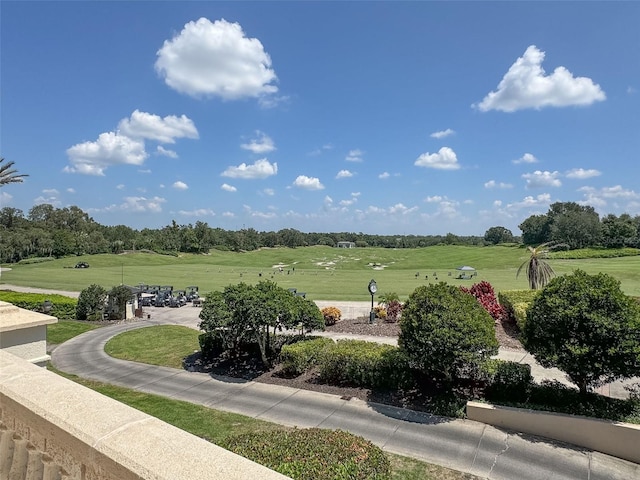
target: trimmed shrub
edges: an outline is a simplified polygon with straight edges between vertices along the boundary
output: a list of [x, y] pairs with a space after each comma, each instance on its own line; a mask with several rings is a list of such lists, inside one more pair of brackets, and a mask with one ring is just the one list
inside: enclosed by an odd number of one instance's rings
[[507, 290], [498, 293], [498, 302], [504, 307], [507, 320], [517, 324], [517, 325], [523, 331], [526, 321], [526, 314], [529, 306], [540, 292], [540, 290]]
[[523, 345], [544, 368], [556, 367], [565, 372], [571, 381], [578, 386], [584, 396], [591, 389], [616, 380], [636, 376], [640, 368], [640, 305], [622, 292], [619, 281], [612, 276], [602, 273], [590, 275], [581, 270], [575, 270], [572, 274], [554, 278], [535, 299], [527, 314], [527, 322], [523, 331]]
[[359, 340], [339, 340], [334, 346], [325, 350], [321, 356], [319, 367], [319, 376], [322, 381], [332, 384], [366, 387], [390, 386], [391, 382], [398, 381], [391, 372], [399, 370], [393, 363], [399, 358], [390, 354], [398, 347]]
[[555, 380], [544, 380], [539, 384], [532, 384], [526, 404], [513, 405], [522, 408], [551, 411], [568, 414], [577, 415], [630, 423], [640, 424], [640, 399], [631, 395], [629, 399], [623, 399], [613, 398], [594, 393], [583, 395], [575, 388], [563, 384]]
[[498, 342], [496, 338], [494, 321], [474, 297], [461, 291], [458, 287], [442, 282], [416, 288], [405, 304], [400, 325], [399, 345], [409, 360], [411, 367], [433, 378], [450, 382], [467, 377], [475, 371], [490, 357], [498, 352]]
[[629, 256], [635, 256], [640, 255], [640, 249], [636, 248], [632, 248], [588, 248], [565, 251], [558, 251], [550, 252], [549, 257], [553, 259], [577, 259], [600, 258], [613, 258]]
[[336, 307], [329, 306], [331, 307], [326, 307], [321, 310], [322, 315], [324, 316], [325, 325], [333, 325], [341, 320], [341, 311]]
[[43, 302], [48, 299], [52, 304], [51, 312], [47, 313], [61, 320], [71, 320], [75, 319], [77, 300], [73, 298], [55, 294], [50, 295], [48, 294], [24, 293], [9, 291], [0, 291], [0, 300], [10, 303], [18, 307], [28, 310], [39, 312], [43, 312]]
[[530, 365], [496, 359], [490, 359], [483, 365], [482, 370], [488, 377], [488, 384], [485, 393], [487, 400], [510, 401], [523, 401], [527, 398], [533, 379]]
[[220, 446], [296, 480], [389, 480], [391, 475], [390, 462], [382, 450], [366, 439], [341, 430], [329, 430], [313, 428], [271, 432], [267, 435], [261, 432], [236, 435], [219, 442]]
[[319, 337], [319, 338], [304, 340], [288, 345], [283, 346], [280, 355], [280, 360], [283, 366], [283, 371], [286, 375], [299, 376], [313, 366], [317, 365], [321, 356], [325, 350], [333, 346], [335, 342], [331, 338]]

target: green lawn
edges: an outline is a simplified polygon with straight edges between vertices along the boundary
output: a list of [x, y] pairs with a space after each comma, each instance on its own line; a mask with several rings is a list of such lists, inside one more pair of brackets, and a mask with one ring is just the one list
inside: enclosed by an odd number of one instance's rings
[[[434, 281], [436, 272], [438, 280], [458, 285], [468, 285], [481, 280], [488, 280], [497, 291], [528, 288], [524, 274], [516, 279], [517, 268], [528, 258], [527, 249], [517, 246], [437, 246], [415, 249], [394, 249], [372, 248], [341, 249], [319, 246], [315, 247], [263, 249], [244, 253], [224, 252], [212, 250], [210, 255], [194, 255], [186, 254], [176, 257], [146, 253], [85, 256], [61, 259], [41, 263], [12, 265], [12, 271], [3, 272], [2, 279], [3, 283], [61, 290], [80, 291], [94, 282], [107, 288], [124, 283], [130, 285], [144, 284], [173, 285], [176, 290], [191, 285], [198, 285], [203, 293], [241, 282], [255, 283], [263, 279], [272, 279], [284, 288], [296, 288], [307, 293], [307, 298], [315, 300], [370, 300], [366, 285], [372, 277], [378, 284], [380, 293], [397, 292], [403, 300], [419, 285]], [[578, 267], [589, 273], [606, 272], [620, 280], [625, 293], [640, 297], [640, 256], [606, 259], [550, 260], [551, 264], [558, 274], [570, 273]], [[471, 280], [455, 280], [456, 266], [469, 265], [478, 269], [478, 276]], [[78, 261], [87, 261], [91, 266], [87, 269], [71, 269]], [[278, 265], [283, 265], [283, 272], [279, 273]]]
[[155, 326], [142, 328], [122, 333], [109, 340], [105, 346], [105, 352], [116, 358], [150, 364], [170, 367], [179, 369], [183, 368], [183, 359], [189, 355], [200, 350], [198, 339], [199, 332], [191, 328], [180, 326], [167, 325], [165, 326]]
[[93, 329], [98, 328], [98, 326], [83, 322], [65, 320], [61, 320], [54, 324], [47, 325], [47, 343], [52, 344], [60, 344], [76, 336]]

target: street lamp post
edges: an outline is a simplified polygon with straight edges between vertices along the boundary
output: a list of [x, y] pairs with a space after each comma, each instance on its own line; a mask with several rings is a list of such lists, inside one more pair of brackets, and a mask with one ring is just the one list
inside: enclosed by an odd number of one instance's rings
[[374, 323], [375, 319], [374, 302], [374, 295], [377, 291], [377, 285], [374, 279], [371, 279], [368, 285], [368, 290], [371, 295], [371, 307], [369, 319], [369, 323]]

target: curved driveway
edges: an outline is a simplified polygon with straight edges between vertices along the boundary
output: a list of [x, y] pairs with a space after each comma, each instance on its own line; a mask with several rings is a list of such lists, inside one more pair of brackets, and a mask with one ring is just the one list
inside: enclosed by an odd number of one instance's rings
[[115, 359], [104, 354], [104, 346], [111, 337], [127, 330], [162, 324], [176, 324], [195, 327], [197, 322], [196, 308], [184, 307], [180, 309], [152, 309], [152, 319], [96, 329], [74, 338], [56, 348], [52, 354], [53, 364], [60, 370], [87, 378], [241, 414], [290, 426], [306, 427], [339, 428], [367, 438], [388, 451], [413, 457], [490, 479], [520, 480], [563, 479], [608, 480], [640, 478], [640, 466], [603, 454], [517, 433], [506, 431], [468, 420], [453, 420], [419, 412], [309, 391], [143, 364]]

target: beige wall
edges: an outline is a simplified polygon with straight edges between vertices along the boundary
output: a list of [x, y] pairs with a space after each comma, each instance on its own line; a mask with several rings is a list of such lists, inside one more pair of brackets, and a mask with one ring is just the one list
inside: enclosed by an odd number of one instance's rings
[[288, 478], [161, 421], [30, 363], [0, 349], [0, 478], [92, 480], [113, 480], [146, 479], [167, 480], [218, 479], [233, 480], [248, 479], [272, 480]]
[[587, 448], [640, 464], [640, 425], [609, 421], [585, 417], [491, 405], [477, 402], [467, 402], [467, 415], [469, 419], [495, 426], [558, 440]]
[[39, 366], [44, 366], [50, 358], [46, 351], [46, 339], [47, 325], [57, 323], [57, 318], [47, 315], [19, 308], [6, 302], [0, 302], [0, 348]]

